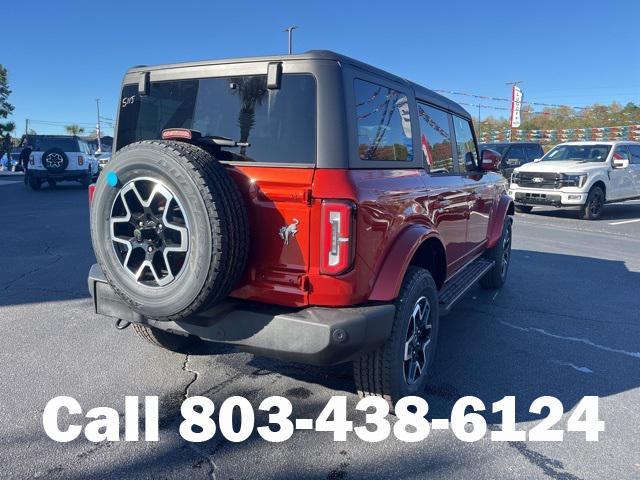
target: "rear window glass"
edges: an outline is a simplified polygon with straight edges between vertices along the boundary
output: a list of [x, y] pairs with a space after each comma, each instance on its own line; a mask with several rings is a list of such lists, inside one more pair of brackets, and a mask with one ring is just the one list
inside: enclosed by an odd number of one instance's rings
[[410, 114], [407, 96], [393, 89], [362, 80], [356, 79], [354, 85], [356, 100], [356, 107], [359, 155], [362, 160], [383, 161], [413, 161], [413, 149]]
[[233, 154], [231, 160], [271, 163], [314, 164], [316, 155], [316, 86], [314, 76], [306, 74], [288, 74], [282, 76], [281, 88], [277, 90], [268, 90], [266, 75], [226, 77], [159, 82], [151, 83], [149, 95], [139, 97], [137, 84], [124, 86], [120, 108], [117, 145], [118, 149], [137, 141], [161, 138], [162, 130], [170, 128], [185, 128], [198, 131], [204, 136], [222, 136], [241, 142], [248, 142], [250, 146], [227, 149]]
[[80, 152], [79, 147], [78, 140], [74, 138], [70, 137], [37, 137], [35, 141], [35, 150], [44, 152], [52, 148], [58, 148], [66, 152]]

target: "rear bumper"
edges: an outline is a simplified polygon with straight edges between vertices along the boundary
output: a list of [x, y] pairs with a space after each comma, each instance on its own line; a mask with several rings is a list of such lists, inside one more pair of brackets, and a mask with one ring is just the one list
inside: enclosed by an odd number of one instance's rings
[[69, 180], [70, 181], [77, 180], [81, 180], [87, 177], [89, 174], [88, 170], [67, 170], [60, 172], [51, 172], [47, 170], [39, 170], [29, 169], [27, 174], [31, 177], [43, 179], [49, 179], [63, 181]]
[[190, 334], [208, 341], [234, 344], [244, 350], [265, 356], [315, 365], [331, 365], [351, 360], [382, 345], [390, 335], [395, 308], [392, 304], [380, 304], [346, 308], [310, 307], [300, 310], [246, 302], [231, 299], [191, 318], [175, 322], [167, 322], [148, 319], [129, 309], [107, 283], [103, 273], [98, 265], [94, 265], [89, 272], [88, 286], [93, 299], [96, 313], [150, 326], [178, 334]]

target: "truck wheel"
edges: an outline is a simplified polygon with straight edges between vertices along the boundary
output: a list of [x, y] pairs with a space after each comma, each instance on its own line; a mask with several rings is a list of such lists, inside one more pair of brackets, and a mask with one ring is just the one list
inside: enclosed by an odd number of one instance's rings
[[143, 141], [126, 146], [116, 154], [97, 183], [91, 213], [91, 234], [96, 257], [111, 287], [132, 310], [146, 317], [162, 321], [174, 321], [186, 318], [223, 300], [235, 285], [244, 271], [248, 252], [248, 221], [241, 194], [223, 165], [201, 148], [183, 142], [161, 141]]
[[86, 189], [87, 188], [91, 185], [92, 181], [92, 177], [90, 173], [90, 171], [87, 175], [80, 180], [80, 185], [81, 183], [82, 187]]
[[132, 328], [137, 336], [142, 338], [154, 345], [168, 350], [180, 353], [186, 353], [190, 347], [192, 347], [200, 341], [198, 337], [192, 336], [184, 336], [175, 334], [144, 325], [138, 324], [132, 324]]
[[580, 207], [579, 214], [579, 219], [590, 220], [595, 220], [600, 217], [605, 201], [605, 194], [601, 187], [598, 186], [594, 186], [589, 193], [585, 204]]
[[396, 310], [391, 335], [384, 345], [354, 361], [354, 375], [356, 387], [360, 396], [380, 396], [386, 399], [392, 410], [396, 402], [401, 398], [408, 395], [419, 395], [425, 388], [435, 355], [439, 322], [439, 307], [436, 285], [429, 271], [416, 267], [410, 267], [406, 275], [399, 295], [395, 302]]
[[56, 188], [57, 184], [57, 182], [56, 181], [52, 179], [48, 179], [47, 182], [50, 188]]
[[480, 280], [480, 284], [483, 288], [492, 289], [496, 289], [502, 287], [506, 280], [510, 263], [511, 255], [512, 233], [512, 217], [508, 216], [505, 219], [501, 236], [496, 245], [485, 252], [485, 258], [494, 261], [494, 266]]
[[532, 206], [522, 205], [516, 205], [515, 208], [516, 211], [520, 213], [530, 213], [533, 209], [533, 207]]
[[29, 185], [31, 189], [36, 190], [40, 190], [42, 184], [41, 179], [31, 176], [30, 176], [28, 180]]

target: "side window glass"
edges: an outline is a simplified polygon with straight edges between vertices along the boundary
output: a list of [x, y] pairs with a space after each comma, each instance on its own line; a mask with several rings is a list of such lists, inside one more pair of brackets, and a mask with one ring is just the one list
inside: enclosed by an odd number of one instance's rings
[[537, 158], [541, 158], [543, 156], [543, 152], [541, 148], [538, 146], [533, 145], [529, 145], [525, 147], [527, 155], [527, 159], [528, 161], [532, 161]]
[[474, 140], [470, 123], [465, 119], [454, 115], [453, 120], [456, 137], [456, 141], [458, 154], [458, 161], [461, 172], [478, 171], [478, 156], [475, 142]]
[[518, 145], [510, 147], [509, 151], [504, 160], [508, 166], [517, 166], [522, 164], [526, 162], [526, 158], [524, 148]]
[[631, 156], [631, 163], [636, 165], [640, 165], [640, 145], [629, 145], [628, 148], [630, 152]]
[[630, 155], [628, 150], [627, 150], [626, 146], [617, 146], [615, 150], [613, 155], [613, 159], [620, 160], [626, 160], [624, 159], [631, 161]]
[[421, 144], [427, 170], [432, 174], [446, 174], [454, 172], [454, 165], [449, 124], [449, 114], [443, 111], [422, 103], [418, 103], [419, 120], [421, 139]]
[[353, 84], [355, 89], [359, 155], [362, 160], [383, 161], [413, 161], [413, 144], [410, 111], [407, 97], [402, 93], [387, 87], [356, 79]]

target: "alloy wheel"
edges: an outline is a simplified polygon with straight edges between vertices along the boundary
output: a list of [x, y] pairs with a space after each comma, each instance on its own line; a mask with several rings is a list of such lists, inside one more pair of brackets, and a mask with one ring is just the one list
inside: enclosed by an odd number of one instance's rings
[[410, 385], [415, 384], [421, 376], [426, 375], [426, 371], [432, 342], [431, 333], [432, 329], [431, 318], [431, 308], [428, 299], [422, 295], [414, 304], [408, 325], [404, 349], [404, 356], [403, 365], [405, 382]]
[[141, 177], [130, 181], [121, 188], [114, 201], [110, 217], [110, 230], [111, 238], [116, 255], [121, 265], [139, 284], [151, 287], [163, 287], [174, 281], [184, 269], [189, 251], [189, 226], [185, 212], [176, 195], [164, 184], [154, 179]]

